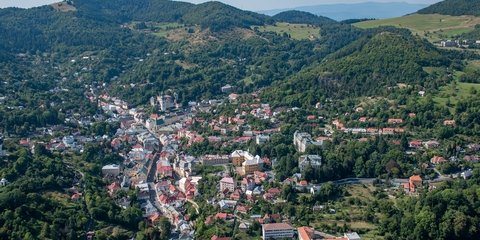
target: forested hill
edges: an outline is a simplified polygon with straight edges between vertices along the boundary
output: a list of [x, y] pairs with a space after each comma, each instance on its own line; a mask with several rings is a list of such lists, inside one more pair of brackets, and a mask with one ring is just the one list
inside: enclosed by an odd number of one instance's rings
[[85, 11], [91, 13], [95, 13], [95, 17], [102, 18], [112, 19], [119, 23], [123, 23], [131, 21], [175, 22], [191, 24], [198, 24], [204, 28], [210, 28], [214, 31], [236, 27], [248, 28], [252, 25], [257, 25], [272, 24], [273, 20], [268, 16], [248, 11], [244, 11], [223, 3], [214, 1], [196, 5], [183, 2], [164, 0], [118, 0], [114, 1], [94, 0], [77, 0], [74, 4], [79, 11]]
[[320, 16], [318, 16], [314, 14], [306, 12], [294, 10], [289, 10], [291, 11], [287, 11], [280, 13], [277, 14], [272, 17], [275, 21], [284, 22], [295, 23], [312, 24], [317, 25], [327, 23], [332, 23], [336, 22], [336, 21], [326, 17]]
[[371, 37], [365, 37], [358, 40], [325, 58], [322, 62], [315, 66], [305, 69], [287, 81], [276, 85], [273, 90], [266, 94], [274, 102], [298, 107], [312, 105], [322, 96], [333, 98], [342, 98], [366, 96], [382, 96], [387, 90], [400, 84], [415, 86], [425, 86], [429, 84], [435, 84], [431, 81], [427, 81], [427, 74], [422, 67], [447, 67], [451, 66], [451, 60], [444, 56], [431, 44], [400, 29], [391, 28], [386, 31], [375, 34]]
[[456, 16], [467, 15], [480, 16], [480, 1], [476, 0], [446, 0], [439, 2], [418, 11], [419, 14], [439, 14]]

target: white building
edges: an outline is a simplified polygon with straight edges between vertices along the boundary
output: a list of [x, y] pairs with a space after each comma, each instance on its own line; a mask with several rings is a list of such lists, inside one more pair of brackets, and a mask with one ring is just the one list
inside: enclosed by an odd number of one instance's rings
[[3, 177], [0, 181], [0, 186], [6, 186], [8, 183], [8, 181], [4, 178]]
[[310, 134], [303, 132], [296, 131], [294, 134], [294, 143], [295, 149], [299, 152], [305, 152], [308, 146], [313, 144], [312, 138]]
[[361, 240], [360, 236], [355, 232], [352, 232], [348, 233], [344, 233], [344, 237], [348, 239], [349, 240]]
[[232, 86], [228, 84], [226, 85], [222, 87], [221, 86], [221, 91], [225, 93], [231, 92], [232, 90]]
[[271, 224], [263, 224], [262, 227], [262, 235], [263, 239], [271, 239], [269, 238], [277, 239], [288, 238], [292, 239], [294, 235], [294, 228], [290, 225], [286, 223], [275, 223]]
[[258, 145], [268, 142], [270, 140], [270, 136], [264, 135], [257, 135], [256, 138], [256, 142]]
[[3, 150], [3, 147], [1, 143], [0, 145], [0, 157], [5, 156], [6, 156], [6, 150]]
[[74, 137], [72, 136], [64, 136], [62, 140], [65, 145], [68, 146], [72, 145], [74, 142]]
[[236, 182], [233, 178], [229, 177], [224, 177], [220, 182], [220, 192], [222, 192], [226, 189], [229, 189], [230, 192], [232, 192], [234, 191], [236, 186]]
[[120, 166], [115, 164], [111, 164], [113, 165], [106, 165], [102, 167], [102, 174], [104, 175], [108, 174], [112, 174], [114, 176], [118, 176], [120, 172]]
[[322, 157], [317, 155], [303, 155], [299, 157], [298, 166], [301, 172], [303, 172], [308, 165], [309, 164], [315, 169], [319, 168], [321, 165], [321, 163]]

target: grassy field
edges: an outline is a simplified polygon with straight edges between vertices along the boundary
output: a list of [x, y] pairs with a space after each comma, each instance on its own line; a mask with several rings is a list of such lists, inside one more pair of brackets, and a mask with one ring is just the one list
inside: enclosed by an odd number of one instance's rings
[[354, 24], [354, 26], [361, 28], [372, 28], [380, 26], [389, 26], [402, 27], [411, 30], [413, 34], [417, 34], [420, 36], [426, 37], [430, 42], [437, 42], [443, 39], [452, 38], [450, 37], [471, 31], [475, 26], [475, 25], [480, 23], [480, 17], [464, 16], [451, 16], [435, 14], [427, 14], [425, 15], [415, 14], [397, 18], [367, 21]]
[[[285, 33], [289, 34], [292, 38], [300, 40], [301, 39], [309, 39], [311, 35], [315, 35], [315, 36], [319, 37], [319, 34], [320, 28], [317, 27], [307, 26], [307, 24], [294, 24], [279, 22], [277, 22], [275, 26], [270, 25], [266, 26], [261, 26], [259, 27], [259, 31], [263, 32], [264, 31], [268, 32], [272, 31], [281, 34]], [[257, 26], [252, 26], [252, 30], [255, 27]]]
[[[432, 99], [438, 104], [446, 104], [449, 98], [451, 104], [454, 104], [461, 99], [465, 98], [471, 95], [470, 91], [472, 87], [476, 89], [478, 93], [479, 91], [480, 93], [480, 84], [469, 83], [465, 83], [457, 82], [454, 87], [453, 83], [448, 85], [449, 86], [444, 86], [440, 88], [440, 94], [439, 94]], [[461, 74], [461, 72], [456, 72], [457, 76]]]

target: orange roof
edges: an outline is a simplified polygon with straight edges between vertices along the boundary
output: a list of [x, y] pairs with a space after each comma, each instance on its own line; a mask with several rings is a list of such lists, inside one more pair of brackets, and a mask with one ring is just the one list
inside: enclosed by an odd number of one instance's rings
[[309, 235], [311, 234], [315, 231], [312, 228], [308, 227], [301, 227], [299, 228], [298, 229], [298, 233], [301, 237], [301, 239], [305, 240], [309, 240], [314, 239]]
[[422, 181], [422, 178], [418, 175], [414, 175], [410, 177], [410, 181]]

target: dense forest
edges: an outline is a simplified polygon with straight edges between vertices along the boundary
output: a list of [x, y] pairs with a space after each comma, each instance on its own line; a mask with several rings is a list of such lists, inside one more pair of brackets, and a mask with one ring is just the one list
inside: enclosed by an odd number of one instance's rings
[[[371, 34], [356, 41], [327, 57], [321, 62], [303, 70], [288, 81], [280, 82], [273, 86], [274, 90], [265, 94], [271, 101], [296, 106], [313, 105], [323, 96], [329, 98], [340, 98], [366, 96], [380, 96], [388, 94], [388, 90], [400, 84], [405, 84], [420, 87], [435, 87], [442, 82], [427, 81], [428, 74], [422, 68], [427, 67], [438, 67], [460, 69], [464, 67], [453, 60], [463, 58], [461, 52], [454, 54], [446, 54], [438, 50], [426, 41], [412, 35], [406, 30], [391, 28], [389, 29], [375, 29]], [[300, 103], [298, 99], [304, 99]], [[346, 88], [345, 86], [356, 86]]]
[[480, 212], [478, 206], [479, 201], [478, 194], [479, 189], [480, 172], [476, 169], [471, 179], [467, 181], [460, 179], [453, 181], [445, 182], [434, 190], [427, 192], [421, 193], [419, 198], [409, 198], [393, 204], [385, 200], [380, 201], [378, 204], [379, 211], [384, 215], [381, 224], [381, 231], [386, 235], [385, 239], [473, 239], [478, 233]]
[[439, 2], [418, 11], [419, 14], [441, 14], [455, 16], [467, 15], [480, 16], [480, 2], [475, 0], [446, 0]]
[[314, 15], [315, 14], [294, 10], [290, 10], [292, 11], [287, 11], [277, 14], [276, 15], [272, 17], [275, 21], [281, 22], [298, 23], [304, 23], [316, 25], [320, 25], [324, 23], [335, 23], [336, 21], [326, 17]]

